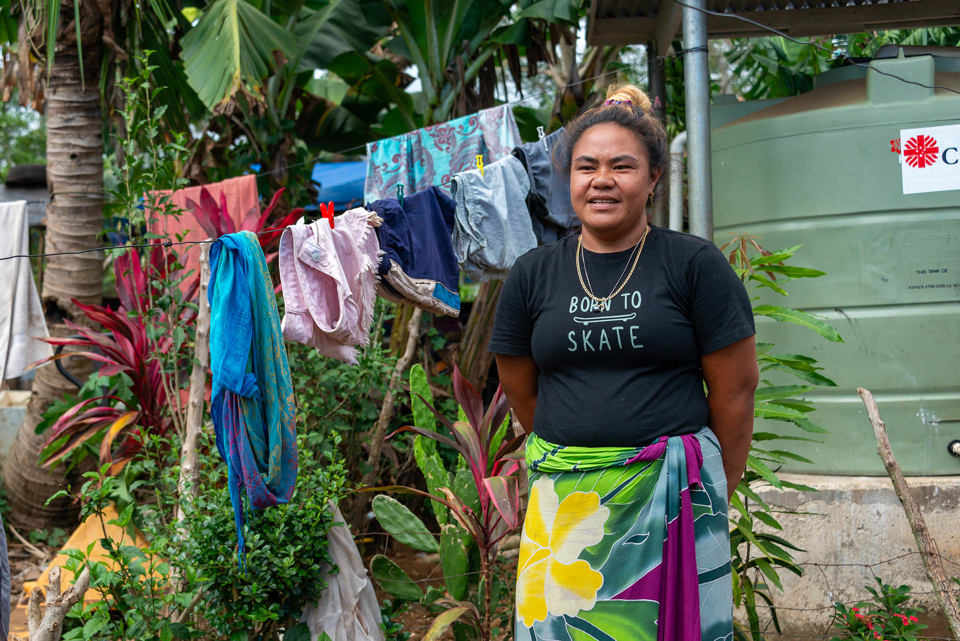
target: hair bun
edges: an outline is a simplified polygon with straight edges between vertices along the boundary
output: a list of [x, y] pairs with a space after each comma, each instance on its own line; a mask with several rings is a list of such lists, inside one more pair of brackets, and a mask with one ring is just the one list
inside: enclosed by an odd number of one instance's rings
[[644, 114], [650, 113], [652, 105], [650, 100], [644, 91], [633, 85], [623, 85], [612, 87], [608, 90], [604, 104], [621, 104], [626, 103], [642, 110]]

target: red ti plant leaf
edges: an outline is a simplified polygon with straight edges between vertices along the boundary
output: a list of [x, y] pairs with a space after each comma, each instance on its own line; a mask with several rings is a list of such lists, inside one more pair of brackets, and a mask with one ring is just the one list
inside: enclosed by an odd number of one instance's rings
[[139, 256], [136, 251], [128, 251], [114, 259], [114, 268], [116, 280], [116, 290], [122, 306], [127, 311], [141, 310], [142, 303], [141, 298], [145, 296], [147, 287], [146, 278], [140, 264]]
[[463, 409], [469, 423], [473, 426], [478, 427], [481, 425], [483, 413], [483, 402], [480, 395], [469, 381], [460, 373], [459, 368], [455, 365], [453, 376], [454, 397]]
[[494, 476], [483, 479], [483, 486], [492, 501], [494, 507], [504, 520], [510, 529], [518, 528], [520, 521], [520, 503], [518, 479], [514, 476]]
[[197, 203], [188, 197], [185, 201], [188, 209], [209, 237], [214, 238], [237, 231], [233, 220], [230, 216], [226, 204], [226, 194], [221, 191], [219, 204], [206, 187], [202, 187], [200, 193], [200, 202]]
[[[110, 393], [83, 400], [64, 413], [51, 427], [46, 446], [66, 436], [66, 440], [53, 451], [45, 452], [45, 465], [50, 465], [74, 451], [93, 436], [106, 432], [101, 443], [101, 459], [103, 463], [111, 463], [111, 470], [120, 470], [126, 462], [138, 455], [142, 447], [142, 434], [146, 432], [162, 436], [174, 427], [163, 379], [163, 364], [154, 352], [168, 352], [172, 343], [170, 336], [164, 336], [155, 341], [149, 340], [144, 320], [150, 303], [149, 288], [160, 286], [151, 277], [167, 273], [172, 259], [159, 247], [152, 250], [147, 270], [143, 269], [140, 256], [134, 250], [116, 260], [118, 294], [122, 305], [118, 310], [75, 302], [81, 310], [101, 331], [66, 322], [76, 335], [72, 337], [46, 339], [50, 344], [77, 347], [81, 351], [57, 354], [40, 363], [71, 357], [84, 357], [102, 363], [100, 373], [104, 375], [124, 374], [130, 379], [130, 390], [135, 399], [131, 404]], [[160, 323], [164, 319], [159, 311]]]
[[140, 411], [128, 411], [121, 415], [110, 425], [101, 442], [100, 447], [100, 461], [101, 465], [111, 461], [111, 448], [112, 444], [116, 437], [123, 429], [132, 424], [140, 417]]
[[453, 516], [474, 538], [482, 550], [490, 552], [503, 536], [516, 529], [520, 522], [520, 507], [518, 473], [521, 467], [513, 454], [523, 442], [526, 434], [507, 439], [497, 432], [509, 413], [509, 403], [499, 387], [486, 410], [482, 399], [473, 386], [463, 378], [457, 367], [453, 374], [454, 397], [463, 409], [467, 420], [452, 423], [423, 398], [425, 404], [451, 432], [452, 437], [427, 429], [414, 426], [405, 426], [393, 433], [412, 432], [452, 447], [464, 458], [471, 472], [480, 500], [481, 513], [475, 516], [465, 502], [449, 488], [441, 488]]

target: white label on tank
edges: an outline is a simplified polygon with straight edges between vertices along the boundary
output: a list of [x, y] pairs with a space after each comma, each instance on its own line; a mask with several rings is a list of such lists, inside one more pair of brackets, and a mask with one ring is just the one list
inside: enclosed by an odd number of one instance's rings
[[908, 194], [953, 190], [960, 190], [960, 124], [912, 129], [902, 129], [900, 133], [901, 149], [901, 165], [903, 193]]

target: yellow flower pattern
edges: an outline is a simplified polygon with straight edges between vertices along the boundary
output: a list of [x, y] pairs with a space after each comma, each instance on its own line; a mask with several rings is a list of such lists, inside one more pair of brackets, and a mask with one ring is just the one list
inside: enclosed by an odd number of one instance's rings
[[575, 616], [582, 610], [590, 610], [595, 603], [597, 593], [603, 582], [603, 575], [578, 557], [585, 548], [597, 544], [602, 540], [609, 509], [600, 505], [600, 496], [594, 492], [572, 492], [560, 502], [551, 478], [544, 476], [537, 479], [530, 488], [529, 501], [520, 548], [517, 590], [517, 615], [527, 627], [547, 618], [548, 613], [555, 616]]

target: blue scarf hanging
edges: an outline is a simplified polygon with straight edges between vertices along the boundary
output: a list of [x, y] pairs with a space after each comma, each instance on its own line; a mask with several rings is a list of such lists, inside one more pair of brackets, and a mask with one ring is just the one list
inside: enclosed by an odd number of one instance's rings
[[249, 231], [222, 236], [212, 245], [210, 253], [211, 272], [207, 296], [211, 309], [210, 350], [212, 377], [211, 414], [215, 429], [217, 447], [228, 468], [228, 485], [237, 529], [240, 564], [244, 561], [243, 504], [240, 489], [245, 488], [251, 507], [263, 508], [287, 502], [293, 492], [297, 470], [296, 429], [294, 394], [273, 286], [264, 255], [256, 236]]

